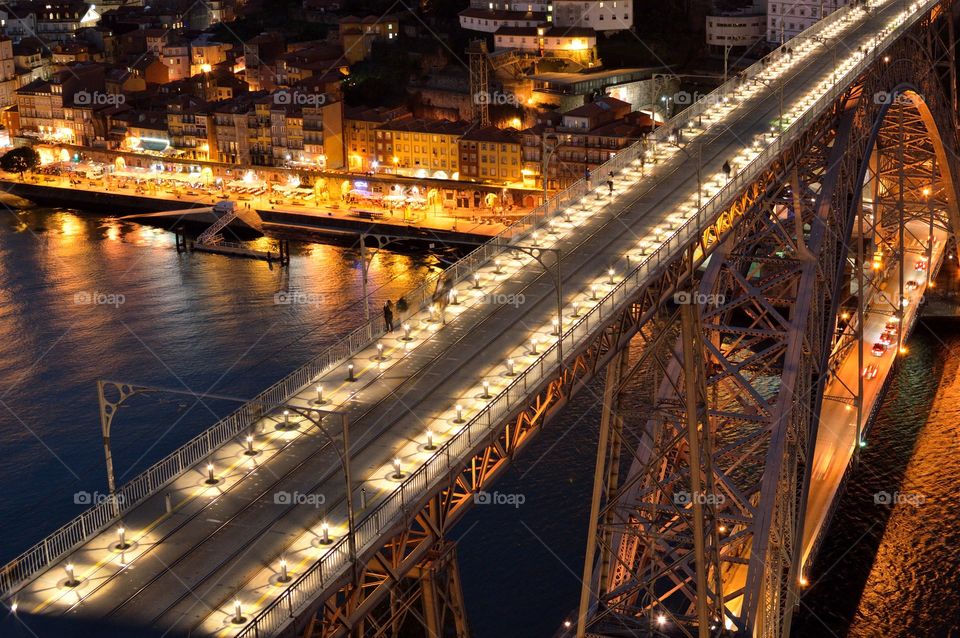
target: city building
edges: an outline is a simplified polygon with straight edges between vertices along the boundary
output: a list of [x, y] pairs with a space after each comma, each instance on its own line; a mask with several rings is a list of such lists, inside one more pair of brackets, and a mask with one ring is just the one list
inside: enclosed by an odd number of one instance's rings
[[543, 146], [548, 149], [546, 178], [550, 190], [563, 188], [584, 177], [588, 170], [592, 173], [617, 153], [639, 140], [650, 129], [651, 121], [647, 116], [631, 111], [631, 104], [609, 97], [604, 97], [593, 102], [564, 113], [558, 122], [543, 122], [521, 133], [524, 175], [530, 183], [536, 182], [536, 176], [541, 177], [538, 186], [542, 187]]
[[514, 129], [501, 129], [491, 126], [482, 128], [476, 127], [466, 132], [459, 140], [460, 158], [460, 179], [484, 182], [496, 182], [504, 185], [522, 181], [522, 148], [520, 134]]
[[343, 122], [343, 136], [348, 170], [358, 172], [375, 171], [379, 166], [391, 167], [392, 155], [387, 154], [383, 144], [383, 135], [378, 143], [377, 129], [386, 123], [409, 115], [404, 107], [393, 108], [379, 107], [373, 108], [356, 107], [344, 109]]
[[781, 44], [789, 40], [821, 19], [839, 8], [848, 5], [850, 0], [769, 0], [767, 6], [767, 41], [773, 44]]
[[629, 30], [633, 25], [633, 0], [553, 0], [553, 17], [552, 22], [554, 26], [564, 28], [576, 27], [593, 29], [598, 32], [611, 32]]
[[5, 108], [11, 106], [16, 103], [17, 76], [14, 58], [12, 39], [6, 37], [0, 37], [0, 108]]
[[744, 47], [749, 47], [764, 39], [766, 31], [767, 17], [765, 13], [749, 8], [745, 8], [740, 10], [708, 15], [706, 19], [706, 42], [709, 47], [719, 53], [728, 54], [731, 48]]
[[16, 90], [16, 99], [20, 122], [20, 135], [46, 141], [77, 143], [79, 140], [74, 123], [74, 97], [82, 91], [88, 96], [96, 92], [105, 92], [105, 76], [103, 66], [98, 64], [75, 64], [69, 68], [52, 75], [49, 80], [37, 79]]
[[285, 166], [316, 169], [343, 168], [343, 129], [342, 104], [329, 96], [324, 99], [302, 104], [275, 100], [270, 110], [271, 124], [271, 144], [273, 155], [272, 162], [273, 166]]
[[252, 90], [271, 90], [277, 87], [276, 78], [277, 74], [276, 67], [277, 58], [285, 51], [285, 40], [282, 34], [275, 32], [266, 32], [258, 35], [243, 44], [243, 54], [245, 70], [244, 78]]
[[370, 54], [374, 41], [391, 41], [399, 37], [399, 19], [392, 16], [368, 16], [362, 17], [348, 16], [341, 19], [339, 23], [339, 36], [344, 55], [348, 63], [352, 64], [368, 58]]
[[168, 136], [171, 145], [179, 156], [191, 159], [204, 160], [210, 159], [210, 151], [211, 145], [209, 120], [211, 116], [208, 103], [197, 97], [185, 94], [176, 96], [169, 100], [166, 105], [166, 112]]
[[541, 27], [547, 29], [553, 27], [590, 29], [596, 32], [613, 32], [632, 29], [634, 20], [632, 0], [552, 0], [548, 2], [533, 2], [501, 0], [497, 1], [471, 0], [469, 7], [458, 14], [463, 29], [494, 34], [503, 27]]
[[598, 62], [596, 47], [598, 37], [593, 29], [574, 27], [555, 27], [551, 28], [539, 27], [501, 27], [494, 35], [495, 51], [513, 49], [546, 57], [555, 57], [573, 60], [585, 66], [590, 66]]
[[376, 134], [378, 149], [382, 147], [385, 158], [389, 158], [389, 166], [398, 173], [421, 177], [431, 177], [439, 179], [457, 179], [459, 175], [459, 140], [471, 125], [463, 121], [438, 121], [415, 118], [403, 118], [385, 123], [378, 128]]

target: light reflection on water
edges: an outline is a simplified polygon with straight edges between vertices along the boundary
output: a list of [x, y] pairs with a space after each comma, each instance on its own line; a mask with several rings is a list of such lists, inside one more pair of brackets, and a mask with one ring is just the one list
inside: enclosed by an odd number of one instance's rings
[[[160, 229], [64, 210], [36, 209], [0, 216], [0, 433], [4, 462], [0, 464], [0, 484], [6, 487], [0, 503], [0, 559], [5, 561], [83, 509], [73, 501], [75, 491], [105, 491], [105, 474], [96, 397], [96, 380], [102, 378], [249, 398], [363, 322], [359, 256], [344, 248], [320, 245], [294, 245], [290, 269], [279, 269], [264, 262], [206, 254], [177, 254], [172, 234]], [[236, 407], [231, 403], [206, 401], [198, 405], [183, 397], [134, 401], [117, 416], [113, 444], [118, 475], [131, 476]], [[369, 286], [374, 310], [419, 283], [435, 268], [436, 260], [381, 252], [372, 261]], [[304, 303], [278, 303], [277, 292], [302, 291]]]
[[909, 354], [893, 379], [878, 415], [859, 466], [854, 470], [811, 576], [811, 590], [805, 597], [798, 614], [794, 636], [844, 636], [850, 638], [953, 638], [960, 623], [960, 458], [960, 328], [954, 320], [935, 320], [921, 323], [909, 343]]

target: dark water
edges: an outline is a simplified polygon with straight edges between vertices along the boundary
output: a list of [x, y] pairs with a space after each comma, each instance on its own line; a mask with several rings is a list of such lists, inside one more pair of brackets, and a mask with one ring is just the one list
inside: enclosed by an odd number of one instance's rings
[[960, 321], [938, 319], [921, 322], [908, 344], [909, 353], [891, 383], [858, 466], [854, 471], [809, 580], [810, 585], [799, 610], [794, 636], [833, 636], [855, 638], [942, 638], [960, 636], [960, 512]]
[[[0, 465], [0, 553], [4, 562], [83, 510], [73, 501], [76, 491], [104, 493], [106, 484], [95, 380], [103, 378], [248, 399], [362, 322], [360, 263], [356, 254], [341, 248], [310, 244], [296, 248], [288, 271], [261, 262], [206, 254], [177, 255], [172, 235], [160, 230], [69, 211], [35, 210], [18, 213], [2, 208], [0, 212], [0, 439], [3, 453]], [[202, 401], [169, 395], [134, 399], [116, 418], [112, 435], [117, 480], [125, 481], [237, 406], [226, 401]], [[419, 283], [435, 266], [435, 260], [382, 253], [372, 263], [370, 277], [374, 308]], [[302, 292], [301, 303], [277, 303], [276, 293], [291, 290]]]
[[[37, 210], [24, 213], [0, 212], [0, 439], [4, 462], [0, 464], [0, 560], [7, 560], [83, 509], [73, 501], [75, 492], [106, 490], [94, 381], [106, 378], [249, 398], [358, 324], [362, 317], [359, 258], [347, 249], [316, 245], [296, 247], [288, 272], [258, 262], [211, 255], [178, 255], [168, 232], [67, 211]], [[942, 322], [920, 326], [909, 344], [911, 354], [897, 373], [814, 571], [797, 620], [795, 635], [805, 637], [943, 637], [958, 620], [960, 508], [960, 324]], [[596, 389], [586, 391], [528, 447], [493, 487], [499, 494], [521, 495], [524, 503], [476, 506], [455, 529], [467, 615], [475, 638], [551, 636], [576, 606], [580, 589], [600, 402]], [[117, 417], [113, 439], [117, 474], [127, 479], [235, 407], [227, 401], [196, 402], [189, 397], [138, 398]], [[370, 270], [374, 307], [420, 282], [436, 264], [434, 260], [382, 253]], [[905, 501], [893, 507], [874, 504], [875, 492], [903, 493]], [[277, 304], [275, 294], [289, 289], [304, 293], [306, 303]]]

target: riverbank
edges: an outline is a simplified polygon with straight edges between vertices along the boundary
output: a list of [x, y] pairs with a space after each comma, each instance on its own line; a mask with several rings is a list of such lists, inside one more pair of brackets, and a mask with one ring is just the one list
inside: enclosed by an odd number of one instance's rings
[[[264, 235], [269, 237], [311, 242], [355, 243], [360, 234], [378, 234], [401, 238], [404, 244], [425, 248], [453, 247], [480, 244], [503, 230], [506, 225], [481, 218], [468, 219], [440, 214], [425, 214], [422, 219], [411, 220], [393, 215], [373, 215], [361, 216], [348, 210], [293, 204], [286, 205], [273, 203], [264, 195], [260, 197], [240, 196], [233, 199], [240, 208], [250, 211], [260, 218], [262, 224], [244, 222], [242, 218], [231, 224], [231, 229], [238, 228], [246, 238]], [[52, 175], [34, 175], [21, 182], [16, 176], [0, 176], [0, 188], [8, 194], [46, 206], [61, 206], [127, 215], [132, 220], [171, 229], [176, 228], [191, 233], [199, 232], [216, 219], [208, 213], [184, 214], [183, 209], [210, 207], [218, 201], [231, 198], [179, 191], [170, 191], [131, 184], [101, 184], [102, 178], [95, 180]], [[155, 214], [176, 211], [168, 217]], [[139, 213], [149, 214], [138, 218]]]

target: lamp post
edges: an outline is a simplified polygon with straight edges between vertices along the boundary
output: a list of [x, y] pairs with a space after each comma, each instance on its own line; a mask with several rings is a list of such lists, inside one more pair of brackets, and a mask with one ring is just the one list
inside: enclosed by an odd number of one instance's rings
[[[365, 321], [369, 322], [370, 318], [370, 313], [368, 293], [367, 289], [369, 269], [373, 258], [379, 250], [398, 240], [377, 234], [360, 233], [360, 249], [362, 272], [362, 294], [364, 302], [364, 313]], [[372, 254], [368, 256], [366, 245], [366, 239], [369, 237], [376, 239], [377, 245]]]
[[562, 297], [561, 254], [560, 249], [537, 247], [529, 247], [518, 245], [510, 245], [509, 248], [520, 251], [530, 256], [538, 262], [543, 268], [545, 273], [549, 273], [550, 269], [543, 260], [542, 255], [543, 251], [551, 252], [555, 254], [555, 263], [556, 269], [553, 284], [556, 294], [557, 315], [556, 320], [556, 328], [558, 352], [558, 363], [561, 367], [563, 363], [563, 351], [562, 344], [563, 332], [562, 309], [563, 308]]
[[[274, 404], [209, 393], [197, 393], [185, 390], [152, 387], [98, 379], [97, 384], [109, 491], [115, 517], [119, 517], [119, 508], [116, 493], [110, 439], [112, 421], [120, 406], [129, 398], [137, 394], [153, 392], [193, 397], [198, 400], [207, 399], [223, 400], [275, 410], [297, 414], [313, 424], [317, 429], [329, 442], [337, 455], [344, 473], [348, 524], [348, 548], [355, 583], [357, 578], [355, 524], [355, 510], [353, 502], [349, 436], [349, 420], [345, 413], [332, 410], [308, 409], [288, 404]], [[338, 446], [334, 437], [322, 424], [325, 416], [334, 416], [339, 418], [341, 426], [342, 448]], [[117, 394], [116, 398], [108, 397], [108, 388]]]
[[[776, 88], [778, 92], [778, 111], [779, 115], [778, 120], [778, 134], [783, 134], [783, 82], [782, 80], [777, 84]], [[774, 88], [771, 82], [757, 77], [752, 78], [754, 82], [762, 83], [769, 88]]]
[[[548, 174], [549, 162], [558, 147], [560, 143], [560, 135], [554, 132], [544, 131], [541, 137], [541, 161], [542, 159], [541, 174], [543, 189], [544, 204], [545, 206], [549, 198], [548, 179]], [[548, 137], [554, 137], [554, 145], [548, 149], [547, 142]]]
[[[697, 152], [696, 156], [697, 176], [697, 207], [699, 211], [702, 207], [702, 143], [696, 143]], [[681, 146], [677, 143], [675, 135], [671, 134], [667, 139], [667, 143], [681, 150], [692, 162], [694, 159], [686, 148], [686, 145]]]

